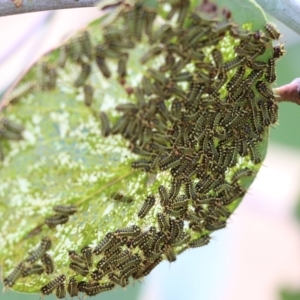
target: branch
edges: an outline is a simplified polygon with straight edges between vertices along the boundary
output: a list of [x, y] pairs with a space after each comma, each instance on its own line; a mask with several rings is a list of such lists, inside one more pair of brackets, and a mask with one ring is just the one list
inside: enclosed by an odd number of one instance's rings
[[[49, 10], [53, 10], [70, 8], [89, 7], [93, 7], [100, 0], [48, 0], [44, 1], [38, 0], [0, 0], [0, 17], [5, 16], [17, 14], [33, 12]], [[257, 3], [268, 13], [280, 21], [300, 35], [300, 3], [296, 0], [256, 0]]]
[[291, 29], [300, 35], [300, 5], [299, 1], [295, 0], [256, 0], [257, 3], [268, 13], [283, 23]]
[[98, 0], [53, 0], [49, 1], [49, 0], [44, 1], [38, 0], [0, 0], [0, 17], [3, 16], [33, 12], [50, 10], [65, 9], [70, 8], [91, 7], [96, 6], [94, 5], [100, 1]]

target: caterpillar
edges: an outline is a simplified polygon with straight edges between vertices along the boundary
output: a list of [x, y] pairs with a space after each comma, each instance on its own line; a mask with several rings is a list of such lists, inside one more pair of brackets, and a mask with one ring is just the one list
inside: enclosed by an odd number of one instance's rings
[[165, 254], [168, 261], [171, 262], [172, 262], [176, 261], [176, 255], [172, 247], [171, 246], [167, 246], [169, 247], [166, 247], [164, 254]]
[[189, 199], [189, 196], [185, 194], [186, 195], [180, 195], [178, 196], [174, 199], [173, 200], [171, 204], [171, 208], [177, 210], [175, 209], [179, 209], [187, 207]]
[[90, 37], [89, 32], [85, 30], [85, 31], [82, 32], [79, 38], [79, 40], [83, 54], [86, 55], [87, 58], [91, 60], [93, 58], [92, 45]]
[[40, 245], [33, 251], [31, 251], [29, 257], [26, 258], [25, 261], [31, 263], [33, 263], [42, 257], [46, 252], [47, 251], [51, 248], [52, 243], [50, 239], [51, 238], [45, 237], [43, 238], [42, 239]]
[[104, 77], [107, 78], [111, 77], [111, 72], [107, 65], [105, 60], [104, 58], [100, 56], [96, 56], [96, 63], [99, 69]]
[[182, 235], [183, 232], [184, 222], [182, 219], [171, 219], [170, 222], [170, 240], [172, 244], [175, 242], [178, 236]]
[[138, 279], [148, 275], [162, 260], [162, 256], [161, 255], [152, 260], [148, 261], [142, 270], [140, 270], [135, 274], [133, 276], [134, 279]]
[[153, 206], [154, 206], [155, 202], [155, 197], [152, 195], [148, 196], [145, 200], [144, 203], [138, 213], [138, 217], [140, 218], [144, 218]]
[[56, 295], [58, 299], [62, 299], [66, 297], [66, 291], [65, 284], [63, 283], [61, 284], [59, 284], [56, 288]]
[[77, 207], [74, 205], [57, 205], [53, 207], [53, 209], [57, 214], [70, 215], [75, 214], [73, 213], [77, 212]]
[[127, 71], [126, 67], [129, 55], [127, 54], [129, 53], [122, 53], [119, 57], [117, 69], [117, 74], [118, 72], [119, 77], [122, 77], [121, 78], [126, 76], [127, 75]]
[[147, 71], [149, 75], [150, 76], [157, 81], [163, 85], [165, 85], [168, 81], [169, 80], [165, 77], [164, 73], [163, 73], [152, 68], [149, 68]]
[[20, 124], [18, 124], [14, 122], [6, 117], [2, 117], [0, 121], [0, 122], [7, 130], [17, 134], [21, 134], [24, 130], [24, 126]]
[[172, 180], [171, 185], [171, 187], [169, 193], [169, 199], [172, 201], [176, 198], [180, 191], [181, 185], [181, 181], [179, 180]]
[[232, 179], [233, 182], [237, 182], [239, 180], [244, 177], [252, 176], [253, 175], [253, 171], [251, 169], [247, 168], [243, 168], [243, 169], [237, 171], [233, 174]]
[[81, 252], [83, 257], [86, 261], [88, 267], [91, 267], [93, 265], [93, 261], [92, 248], [88, 246], [87, 246], [83, 248], [82, 247]]
[[92, 284], [87, 284], [87, 286], [85, 288], [85, 293], [89, 296], [94, 296], [100, 293], [105, 291], [112, 290], [115, 286], [115, 284], [114, 283], [110, 283], [100, 284], [97, 282]]
[[63, 274], [58, 276], [47, 284], [42, 287], [41, 290], [42, 294], [45, 295], [50, 295], [54, 290], [55, 289], [60, 285], [64, 283], [66, 279], [66, 275]]
[[53, 228], [57, 226], [58, 225], [64, 224], [68, 222], [70, 216], [66, 215], [57, 214], [50, 217], [45, 218], [45, 224], [47, 224], [49, 228]]
[[191, 238], [191, 237], [188, 233], [184, 232], [182, 232], [182, 233], [178, 235], [176, 239], [173, 242], [172, 240], [172, 245], [173, 247], [177, 247], [181, 246], [185, 244], [188, 244]]
[[210, 236], [208, 235], [204, 235], [198, 239], [194, 240], [189, 243], [189, 247], [192, 248], [200, 247], [208, 244], [210, 240]]
[[102, 136], [107, 137], [110, 133], [112, 130], [112, 132], [116, 132], [117, 131], [117, 127], [116, 126], [111, 130], [110, 125], [110, 123], [108, 117], [106, 113], [101, 111], [99, 114], [99, 116], [101, 123], [101, 132]]
[[90, 107], [93, 101], [94, 88], [90, 85], [89, 84], [85, 84], [83, 87], [84, 97], [84, 102], [87, 107]]
[[41, 262], [44, 264], [45, 268], [45, 272], [46, 274], [50, 274], [54, 272], [54, 263], [52, 258], [49, 254], [45, 253], [41, 258]]
[[221, 68], [223, 64], [223, 59], [222, 54], [218, 49], [214, 49], [211, 54], [214, 62], [217, 69], [221, 69]]
[[165, 62], [164, 64], [160, 66], [159, 71], [162, 72], [166, 72], [170, 70], [174, 65], [176, 61], [176, 60], [173, 54], [172, 53], [168, 53], [165, 58]]
[[145, 159], [140, 159], [138, 160], [137, 160], [131, 163], [131, 167], [134, 169], [144, 169], [146, 171], [150, 171], [151, 167], [151, 160]]
[[147, 11], [146, 9], [145, 24], [145, 32], [151, 42], [152, 39], [152, 34], [153, 24], [156, 17], [156, 12], [149, 9]]
[[45, 271], [42, 265], [38, 264], [33, 264], [35, 265], [29, 266], [24, 268], [21, 273], [22, 277], [26, 277], [32, 275], [32, 274], [41, 275]]
[[152, 34], [151, 39], [151, 43], [157, 42], [162, 39], [163, 35], [164, 37], [166, 33], [170, 33], [170, 32], [172, 29], [171, 25], [167, 24], [163, 24], [165, 25], [160, 26], [160, 28], [159, 28]]
[[275, 67], [275, 60], [276, 59], [272, 58], [270, 59], [269, 59], [267, 68], [266, 72], [266, 76], [265, 76], [268, 82], [271, 83], [275, 81], [276, 80]]
[[268, 23], [265, 25], [265, 29], [267, 34], [270, 38], [274, 40], [278, 40], [281, 34], [280, 33], [277, 29], [275, 25], [272, 23]]
[[228, 72], [228, 71], [233, 69], [242, 65], [246, 62], [246, 58], [244, 57], [237, 57], [229, 61], [224, 64], [223, 65], [222, 70], [223, 68], [224, 72]]
[[81, 66], [81, 71], [77, 79], [75, 80], [74, 85], [74, 86], [78, 88], [79, 87], [83, 86], [88, 78], [91, 72], [91, 67], [90, 65], [86, 63], [82, 63]]
[[[195, 200], [197, 199], [197, 195], [195, 189], [193, 181], [189, 180], [185, 185], [185, 190], [186, 196], [190, 199]], [[178, 204], [178, 201], [174, 201], [177, 202]], [[182, 200], [185, 201], [185, 199]]]
[[159, 46], [156, 46], [154, 47], [149, 50], [141, 57], [140, 61], [143, 65], [144, 64], [149, 61], [149, 60], [153, 58], [161, 53], [162, 53], [163, 49], [163, 48]]
[[99, 255], [100, 254], [111, 246], [116, 240], [116, 238], [113, 233], [109, 232], [110, 233], [107, 233], [101, 242], [94, 248], [93, 252], [95, 255]]
[[170, 227], [169, 221], [170, 223], [169, 216], [167, 214], [159, 213], [157, 213], [157, 217], [159, 229], [163, 232], [169, 231]]
[[76, 273], [82, 275], [80, 276], [85, 276], [89, 274], [89, 270], [87, 266], [86, 265], [82, 265], [78, 263], [74, 262], [73, 262], [69, 264], [69, 268], [76, 272]]
[[129, 280], [126, 278], [119, 276], [114, 273], [112, 273], [108, 275], [110, 281], [115, 284], [120, 285], [122, 287], [124, 287], [129, 284]]
[[137, 225], [132, 225], [132, 226], [116, 230], [115, 233], [116, 236], [124, 236], [128, 237], [135, 236], [139, 235], [141, 232], [141, 231], [140, 227], [136, 226]]
[[3, 279], [4, 286], [11, 287], [14, 285], [19, 278], [20, 277], [21, 277], [23, 272], [24, 272], [25, 267], [25, 263], [24, 262], [20, 262], [8, 276]]
[[117, 267], [122, 273], [122, 270], [125, 270], [132, 267], [133, 266], [137, 267], [136, 266], [141, 262], [141, 259], [139, 255], [137, 254], [135, 254], [132, 256], [126, 261], [125, 262], [118, 265]]
[[73, 297], [78, 296], [78, 292], [79, 294], [77, 279], [76, 281], [75, 277], [70, 277], [67, 287], [67, 290], [70, 296]]
[[251, 72], [246, 79], [245, 82], [248, 86], [252, 86], [263, 74], [263, 70], [259, 69], [257, 70], [252, 70]]
[[158, 188], [159, 196], [160, 198], [160, 202], [163, 207], [166, 207], [169, 201], [169, 196], [167, 190], [164, 186], [160, 185]]
[[106, 264], [107, 264], [111, 265], [111, 261], [118, 255], [122, 252], [121, 248], [119, 246], [117, 247], [110, 248], [106, 250], [105, 249], [104, 256], [105, 260]]
[[284, 49], [284, 44], [280, 44], [273, 47], [273, 58], [276, 59], [277, 59], [284, 55], [287, 52]]

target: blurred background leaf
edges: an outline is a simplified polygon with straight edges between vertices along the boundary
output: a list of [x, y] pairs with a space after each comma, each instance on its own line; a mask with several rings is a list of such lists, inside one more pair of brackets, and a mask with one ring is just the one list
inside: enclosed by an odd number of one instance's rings
[[293, 292], [289, 290], [285, 290], [281, 292], [281, 299], [284, 300], [299, 300], [300, 298], [300, 292], [296, 292], [296, 291]]

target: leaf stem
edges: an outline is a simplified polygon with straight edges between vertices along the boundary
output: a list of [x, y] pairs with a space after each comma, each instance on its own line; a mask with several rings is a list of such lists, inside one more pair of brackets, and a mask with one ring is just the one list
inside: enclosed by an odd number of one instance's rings
[[300, 78], [296, 78], [290, 83], [273, 89], [274, 94], [275, 93], [277, 102], [291, 102], [300, 105]]

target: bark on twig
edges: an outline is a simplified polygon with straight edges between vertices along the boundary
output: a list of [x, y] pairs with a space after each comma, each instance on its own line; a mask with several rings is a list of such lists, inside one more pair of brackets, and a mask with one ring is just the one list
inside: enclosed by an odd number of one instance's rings
[[[63, 9], [70, 8], [88, 7], [92, 7], [100, 1], [98, 0], [30, 0], [0, 0], [0, 16], [6, 16], [16, 14], [49, 10]], [[286, 25], [300, 35], [300, 5], [299, 1], [295, 0], [256, 0], [257, 3], [268, 13]]]
[[99, 3], [99, 0], [48, 0], [44, 1], [40, 0], [26, 0], [20, 1], [4, 0], [0, 0], [0, 17], [3, 16], [33, 12], [51, 10], [63, 9], [72, 8], [93, 7], [97, 3]]

